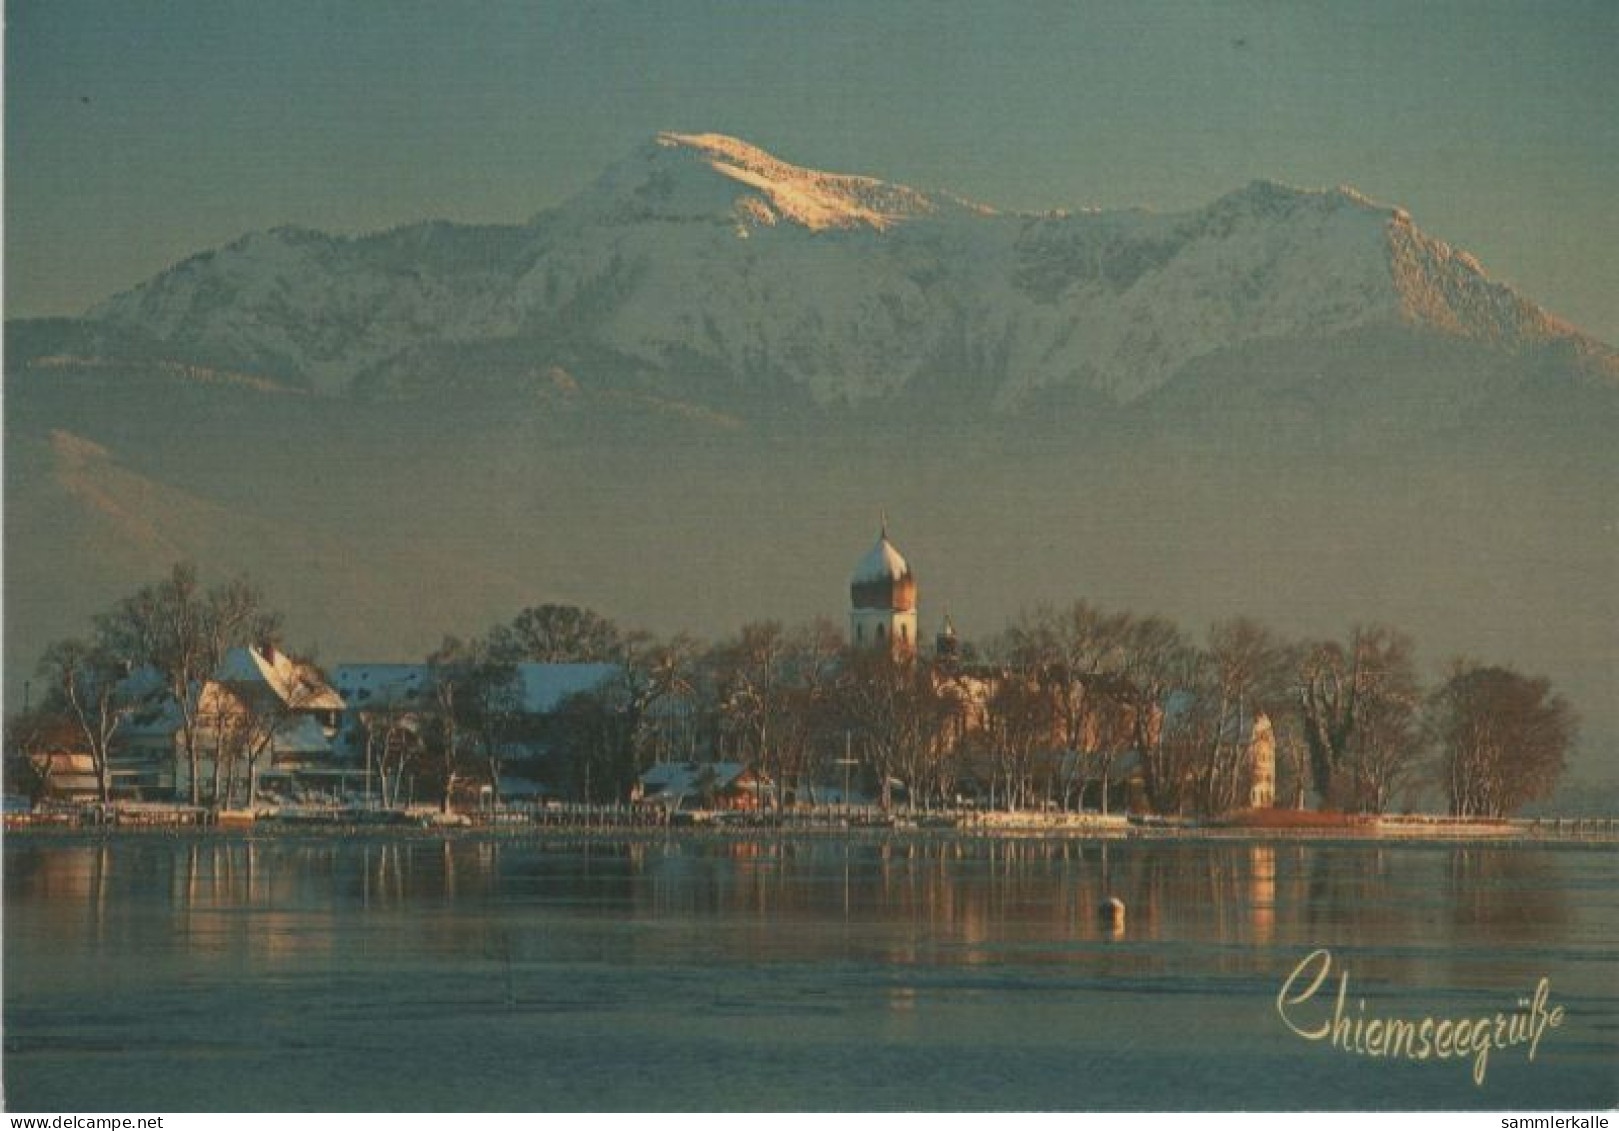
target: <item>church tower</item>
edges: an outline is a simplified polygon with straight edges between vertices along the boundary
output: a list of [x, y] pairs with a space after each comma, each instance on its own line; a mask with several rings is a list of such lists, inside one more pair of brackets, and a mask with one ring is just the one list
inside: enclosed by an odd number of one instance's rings
[[1255, 718], [1252, 730], [1249, 754], [1251, 775], [1250, 782], [1249, 808], [1256, 809], [1272, 808], [1275, 804], [1275, 738], [1272, 724], [1267, 715], [1261, 711]]
[[850, 583], [851, 600], [850, 629], [851, 644], [855, 647], [887, 648], [894, 651], [915, 652], [917, 636], [916, 587], [915, 579], [906, 560], [889, 540], [885, 521], [876, 544], [857, 564]]

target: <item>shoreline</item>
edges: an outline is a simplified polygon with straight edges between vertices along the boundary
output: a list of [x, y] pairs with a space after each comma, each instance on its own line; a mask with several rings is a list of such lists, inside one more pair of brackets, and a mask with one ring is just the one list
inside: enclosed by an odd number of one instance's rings
[[1165, 826], [1118, 823], [1017, 824], [1005, 823], [951, 827], [844, 825], [824, 823], [691, 824], [685, 825], [614, 823], [579, 824], [487, 823], [460, 826], [263, 820], [250, 825], [17, 823], [6, 821], [4, 839], [79, 841], [126, 839], [269, 840], [346, 840], [358, 843], [395, 840], [546, 841], [678, 841], [843, 840], [867, 843], [916, 843], [956, 841], [1076, 842], [1335, 843], [1371, 845], [1473, 845], [1619, 848], [1619, 822], [1608, 818], [1584, 818], [1501, 825], [1464, 825], [1448, 828], [1422, 823], [1278, 828], [1208, 825]]

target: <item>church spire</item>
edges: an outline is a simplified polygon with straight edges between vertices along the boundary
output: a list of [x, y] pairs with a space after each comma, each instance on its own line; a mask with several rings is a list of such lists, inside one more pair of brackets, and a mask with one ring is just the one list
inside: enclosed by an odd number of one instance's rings
[[916, 581], [905, 558], [888, 538], [887, 514], [885, 509], [880, 512], [880, 534], [876, 543], [857, 565], [850, 581], [851, 611], [851, 642], [858, 646], [874, 646], [912, 653], [916, 647]]

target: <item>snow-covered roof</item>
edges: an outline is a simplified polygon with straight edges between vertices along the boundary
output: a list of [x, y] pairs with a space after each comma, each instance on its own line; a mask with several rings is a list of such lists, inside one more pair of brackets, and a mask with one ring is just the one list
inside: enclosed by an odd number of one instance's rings
[[554, 711], [571, 695], [592, 691], [619, 677], [622, 671], [619, 665], [606, 663], [525, 663], [517, 665], [523, 709], [531, 714], [547, 714]]
[[385, 706], [406, 707], [426, 703], [431, 683], [429, 668], [424, 664], [380, 663], [338, 664], [334, 670], [334, 679], [338, 690], [351, 709], [360, 710], [375, 709]]
[[[359, 710], [375, 709], [385, 706], [408, 707], [425, 706], [430, 698], [433, 681], [430, 666], [423, 664], [340, 664], [335, 669], [335, 681], [340, 692], [352, 708]], [[605, 663], [521, 663], [516, 665], [522, 711], [533, 714], [547, 714], [554, 711], [571, 695], [594, 690], [622, 674], [621, 666]]]
[[144, 699], [166, 691], [168, 685], [165, 675], [154, 667], [146, 665], [134, 669], [119, 682], [119, 694], [132, 699]]
[[287, 706], [299, 710], [343, 710], [344, 702], [340, 695], [330, 687], [312, 665], [296, 661], [279, 649], [266, 651], [251, 647], [234, 647], [226, 652], [214, 675], [215, 682], [234, 685], [261, 685], [267, 687]]
[[747, 769], [745, 764], [738, 762], [671, 762], [656, 765], [644, 772], [639, 779], [645, 801], [679, 807], [684, 799], [699, 795], [705, 790], [722, 791], [737, 783]]
[[641, 785], [648, 787], [657, 786], [665, 788], [697, 782], [702, 777], [709, 776], [715, 786], [723, 786], [738, 777], [745, 768], [743, 763], [731, 761], [716, 762], [671, 762], [654, 765], [640, 776]]
[[170, 736], [181, 721], [180, 711], [169, 693], [166, 678], [153, 667], [145, 666], [135, 669], [118, 682], [119, 695], [136, 704], [134, 711], [122, 720], [118, 728], [118, 735], [125, 742], [136, 736]]
[[888, 538], [884, 532], [873, 547], [858, 563], [852, 576], [852, 583], [857, 584], [876, 581], [896, 580], [909, 576], [910, 570], [907, 562]]

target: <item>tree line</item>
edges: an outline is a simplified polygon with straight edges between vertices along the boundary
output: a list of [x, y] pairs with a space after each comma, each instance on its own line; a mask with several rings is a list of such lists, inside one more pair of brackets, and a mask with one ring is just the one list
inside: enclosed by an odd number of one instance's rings
[[[833, 622], [752, 621], [717, 643], [682, 634], [661, 639], [575, 605], [538, 604], [472, 638], [448, 637], [423, 660], [428, 678], [418, 699], [349, 704], [346, 722], [385, 804], [398, 804], [407, 781], [437, 796], [446, 810], [473, 790], [498, 790], [510, 763], [542, 745], [548, 753], [533, 771], [560, 793], [588, 802], [622, 801], [648, 766], [665, 761], [744, 762], [771, 784], [766, 804], [814, 803], [851, 776], [885, 805], [952, 806], [965, 798], [1002, 808], [1099, 808], [1125, 803], [1161, 814], [1214, 814], [1246, 807], [1256, 729], [1275, 747], [1275, 804], [1377, 814], [1420, 798], [1437, 798], [1456, 817], [1500, 817], [1552, 793], [1578, 730], [1573, 710], [1545, 679], [1473, 660], [1454, 660], [1431, 687], [1422, 683], [1412, 637], [1390, 626], [1358, 626], [1339, 639], [1290, 641], [1250, 617], [1219, 621], [1198, 639], [1164, 617], [1109, 611], [1078, 601], [1026, 610], [989, 640], [935, 655], [850, 648]], [[176, 709], [176, 757], [188, 766], [190, 803], [227, 805], [252, 785], [270, 734], [299, 705], [294, 697], [237, 712], [229, 726], [207, 726], [198, 693], [231, 647], [279, 639], [281, 619], [246, 578], [204, 587], [194, 567], [179, 565], [92, 619], [90, 634], [51, 645], [37, 668], [45, 693], [37, 708], [9, 719], [8, 754], [37, 749], [43, 735], [64, 736], [91, 759], [104, 801], [121, 732], [156, 684]], [[526, 710], [518, 664], [611, 663], [613, 675], [539, 719]], [[199, 765], [206, 757], [218, 765], [205, 794]], [[39, 762], [8, 758], [14, 780]]]

